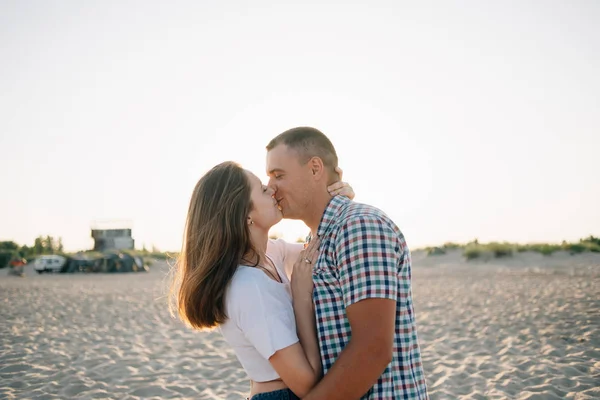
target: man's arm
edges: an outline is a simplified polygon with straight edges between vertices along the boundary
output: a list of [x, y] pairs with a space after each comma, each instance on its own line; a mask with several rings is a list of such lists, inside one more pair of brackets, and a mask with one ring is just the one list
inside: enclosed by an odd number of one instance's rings
[[348, 219], [336, 236], [336, 249], [339, 272], [339, 282], [347, 317], [351, 328], [351, 338], [323, 379], [304, 399], [308, 400], [323, 399], [331, 400], [340, 399], [359, 399], [374, 385], [392, 359], [393, 354], [398, 296], [402, 296], [398, 289], [399, 279], [398, 269], [404, 249], [399, 244], [396, 232], [377, 216], [360, 216]]
[[354, 304], [347, 308], [347, 314], [352, 330], [352, 338], [332, 367], [320, 382], [303, 400], [314, 400], [318, 399], [339, 400], [359, 399], [372, 387], [391, 361], [392, 357], [396, 310], [396, 301], [387, 299], [369, 298]]

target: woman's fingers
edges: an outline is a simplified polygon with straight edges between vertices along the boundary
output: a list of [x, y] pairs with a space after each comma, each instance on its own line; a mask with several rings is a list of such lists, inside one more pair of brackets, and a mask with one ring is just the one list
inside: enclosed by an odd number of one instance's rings
[[310, 295], [311, 297], [313, 290], [313, 267], [317, 260], [319, 255], [320, 241], [318, 237], [310, 240], [305, 249], [301, 251], [294, 267], [294, 271], [292, 275], [292, 287], [293, 297]]
[[356, 196], [355, 195], [353, 188], [346, 182], [335, 182], [335, 183], [329, 186], [328, 185], [328, 190], [331, 196], [342, 195], [352, 199]]
[[[311, 265], [315, 262], [318, 255], [320, 240], [316, 238], [310, 241], [310, 242], [305, 244], [306, 248], [300, 252], [297, 260], [295, 265], [308, 266], [312, 268]], [[305, 261], [309, 260], [310, 262]]]
[[314, 256], [314, 251], [308, 251], [307, 249], [303, 255], [303, 262], [306, 266], [306, 264], [311, 264], [314, 262], [312, 257]]
[[312, 238], [306, 250], [307, 253], [314, 253], [314, 252], [319, 250], [320, 242], [320, 238]]
[[340, 178], [340, 181], [344, 180], [343, 179], [343, 171], [339, 166], [335, 168], [335, 170], [338, 174]]
[[348, 184], [342, 181], [338, 181], [328, 186], [328, 188], [327, 188], [330, 193], [341, 189], [346, 186], [348, 186]]
[[320, 243], [320, 241], [317, 237], [317, 239], [311, 241], [308, 248], [307, 248], [305, 256], [305, 260], [309, 260], [311, 265], [315, 263], [318, 256]]
[[299, 263], [304, 265], [309, 264], [311, 265], [315, 262], [319, 252], [320, 240], [317, 238], [313, 239], [306, 245], [307, 247], [300, 253], [298, 261]]

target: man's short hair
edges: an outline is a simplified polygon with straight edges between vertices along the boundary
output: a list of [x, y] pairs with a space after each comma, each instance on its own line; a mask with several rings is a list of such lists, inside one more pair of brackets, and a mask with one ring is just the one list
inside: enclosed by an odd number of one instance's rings
[[271, 140], [266, 148], [268, 152], [278, 145], [283, 144], [296, 151], [302, 164], [306, 164], [312, 157], [320, 157], [325, 166], [331, 169], [332, 173], [338, 165], [338, 159], [336, 151], [330, 140], [319, 130], [311, 127], [297, 127], [288, 130], [280, 134]]

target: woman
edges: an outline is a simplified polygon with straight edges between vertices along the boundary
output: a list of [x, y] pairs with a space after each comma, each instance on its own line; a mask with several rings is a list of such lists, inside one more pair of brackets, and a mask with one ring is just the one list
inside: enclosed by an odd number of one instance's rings
[[[194, 189], [189, 206], [182, 249], [171, 289], [171, 304], [185, 323], [198, 330], [218, 327], [251, 379], [251, 400], [282, 399], [298, 399], [308, 393], [321, 377], [321, 365], [312, 300], [312, 260], [316, 260], [319, 243], [314, 239], [306, 250], [299, 244], [288, 244], [281, 240], [268, 240], [269, 229], [283, 218], [272, 189], [262, 184], [256, 176], [233, 162], [225, 162], [216, 166], [201, 178]], [[332, 195], [341, 194], [353, 198], [353, 189], [343, 182], [337, 182], [328, 188]]]

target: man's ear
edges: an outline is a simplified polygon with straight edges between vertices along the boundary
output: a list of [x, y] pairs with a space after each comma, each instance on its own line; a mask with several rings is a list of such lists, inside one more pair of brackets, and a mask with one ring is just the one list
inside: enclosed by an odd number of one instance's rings
[[324, 165], [320, 157], [312, 157], [310, 161], [309, 162], [309, 166], [311, 170], [313, 176], [318, 179], [321, 179], [324, 175], [326, 173]]

